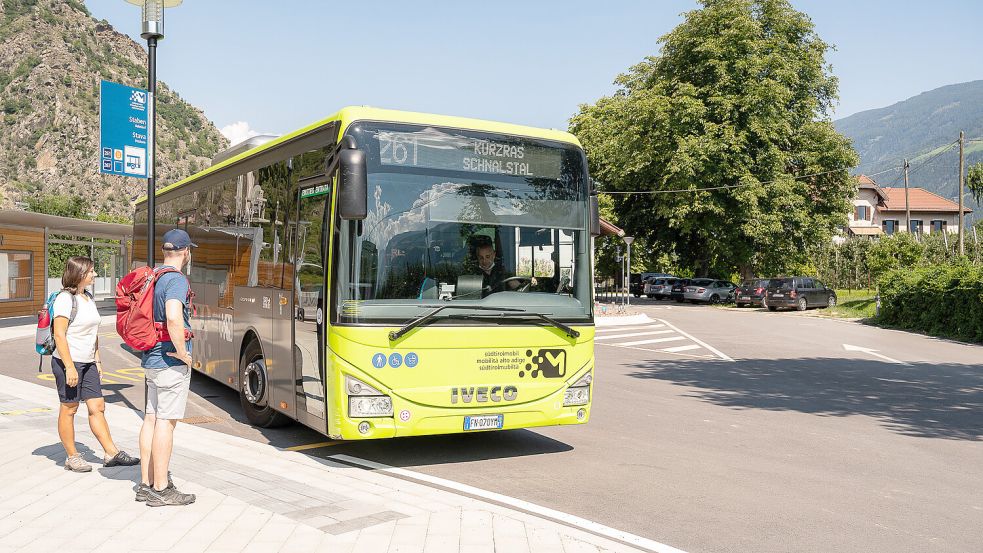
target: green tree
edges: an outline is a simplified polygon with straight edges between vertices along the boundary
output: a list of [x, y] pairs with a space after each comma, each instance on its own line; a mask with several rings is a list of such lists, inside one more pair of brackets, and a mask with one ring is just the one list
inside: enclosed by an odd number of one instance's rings
[[28, 211], [79, 219], [90, 219], [88, 212], [88, 204], [81, 198], [77, 196], [57, 195], [48, 195], [29, 199], [27, 203]]
[[[834, 228], [845, 224], [855, 184], [847, 171], [859, 161], [849, 142], [834, 130], [828, 115], [836, 96], [837, 82], [824, 58], [830, 47], [817, 36], [810, 18], [792, 8], [787, 0], [701, 0], [703, 8], [687, 13], [683, 23], [660, 39], [661, 55], [647, 58], [616, 79], [617, 93], [585, 106], [571, 119], [571, 130], [585, 144], [592, 172], [612, 194], [621, 225], [632, 234], [644, 237], [652, 248], [676, 256], [683, 267], [692, 267], [698, 274], [775, 273], [807, 264], [810, 250], [831, 239]], [[647, 194], [616, 194], [636, 190], [651, 191]]]
[[969, 167], [965, 180], [965, 184], [972, 194], [978, 204], [983, 204], [983, 162], [979, 162]]
[[872, 277], [876, 280], [891, 270], [902, 268], [906, 269], [914, 267], [924, 255], [924, 247], [920, 244], [912, 233], [906, 232], [900, 232], [878, 239], [867, 251], [867, 261]]

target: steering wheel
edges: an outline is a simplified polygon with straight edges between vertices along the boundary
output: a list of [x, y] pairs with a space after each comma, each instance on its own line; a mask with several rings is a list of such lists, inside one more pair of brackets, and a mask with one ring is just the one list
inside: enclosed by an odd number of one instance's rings
[[[525, 282], [525, 284], [515, 289], [514, 291], [523, 292], [527, 292], [531, 285], [532, 280], [531, 277], [517, 276], [513, 276], [504, 279], [499, 282], [500, 285], [505, 285], [510, 282]], [[507, 286], [503, 288], [508, 291], [509, 289]]]

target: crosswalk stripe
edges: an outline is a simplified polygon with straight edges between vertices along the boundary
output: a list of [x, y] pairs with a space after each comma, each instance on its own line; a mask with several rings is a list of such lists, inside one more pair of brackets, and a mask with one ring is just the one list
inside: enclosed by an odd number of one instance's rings
[[663, 324], [650, 324], [642, 326], [635, 326], [613, 327], [599, 328], [595, 330], [595, 334], [602, 333], [621, 332], [628, 331], [649, 329], [656, 328], [662, 328], [666, 326]]
[[652, 335], [672, 333], [675, 331], [671, 330], [656, 330], [654, 331], [638, 332], [632, 333], [613, 335], [595, 336], [595, 340], [613, 339], [639, 336], [648, 335]]
[[625, 346], [633, 346], [645, 344], [668, 342], [673, 341], [685, 340], [688, 338], [681, 336], [673, 337], [628, 342], [612, 344], [612, 345]]
[[667, 348], [662, 349], [661, 351], [671, 353], [686, 351], [697, 349], [701, 349], [702, 346], [696, 345], [686, 345], [684, 346], [679, 346]]

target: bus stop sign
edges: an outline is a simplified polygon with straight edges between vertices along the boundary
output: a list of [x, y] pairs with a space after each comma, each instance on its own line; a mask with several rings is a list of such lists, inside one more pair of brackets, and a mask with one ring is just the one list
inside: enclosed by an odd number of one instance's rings
[[148, 122], [151, 118], [151, 97], [148, 91], [103, 80], [100, 87], [100, 173], [141, 178], [147, 178], [148, 158]]

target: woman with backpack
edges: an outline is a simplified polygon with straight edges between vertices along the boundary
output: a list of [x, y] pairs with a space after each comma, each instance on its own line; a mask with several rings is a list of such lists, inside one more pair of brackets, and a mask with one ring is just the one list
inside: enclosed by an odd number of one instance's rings
[[52, 355], [52, 368], [61, 404], [58, 419], [58, 433], [68, 456], [64, 468], [76, 472], [89, 472], [92, 468], [77, 451], [75, 445], [74, 418], [80, 402], [86, 403], [90, 429], [102, 446], [105, 453], [104, 467], [137, 465], [139, 460], [118, 449], [113, 442], [104, 414], [105, 406], [101, 388], [102, 369], [98, 350], [98, 334], [101, 318], [92, 297], [85, 289], [92, 284], [96, 276], [93, 261], [87, 257], [75, 256], [68, 259], [62, 279], [63, 290], [55, 297], [52, 308], [55, 349]]

